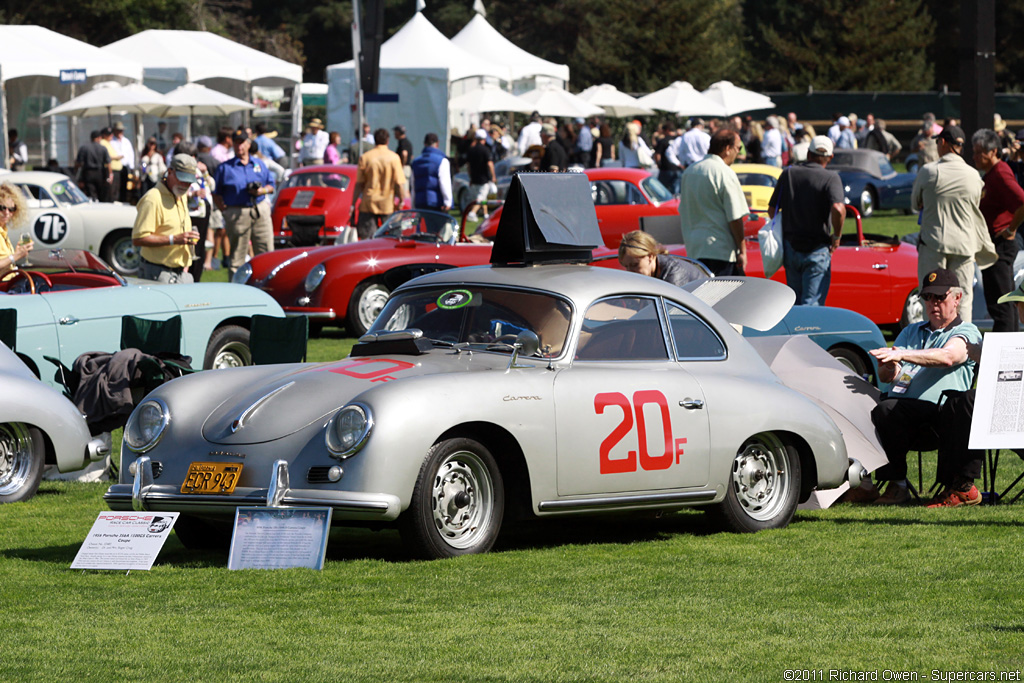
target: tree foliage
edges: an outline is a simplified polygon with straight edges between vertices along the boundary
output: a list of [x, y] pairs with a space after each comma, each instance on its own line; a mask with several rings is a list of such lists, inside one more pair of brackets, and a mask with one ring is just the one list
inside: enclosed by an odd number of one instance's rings
[[751, 33], [747, 46], [762, 67], [757, 82], [765, 90], [805, 90], [809, 87], [820, 90], [921, 90], [934, 82], [934, 69], [926, 54], [935, 39], [935, 23], [921, 0], [776, 0], [772, 2], [748, 2], [745, 7]]

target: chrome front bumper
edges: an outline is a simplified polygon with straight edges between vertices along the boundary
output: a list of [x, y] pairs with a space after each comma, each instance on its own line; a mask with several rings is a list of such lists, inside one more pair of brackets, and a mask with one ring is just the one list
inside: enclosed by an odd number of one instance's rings
[[233, 515], [236, 507], [298, 507], [319, 506], [332, 508], [335, 519], [358, 521], [394, 521], [401, 511], [399, 498], [389, 494], [290, 488], [290, 479], [286, 460], [275, 461], [267, 488], [238, 488], [229, 496], [206, 494], [182, 494], [176, 485], [155, 485], [150, 457], [142, 456], [135, 463], [136, 468], [132, 484], [113, 484], [104, 495], [104, 500], [113, 511], [183, 511], [214, 515]]

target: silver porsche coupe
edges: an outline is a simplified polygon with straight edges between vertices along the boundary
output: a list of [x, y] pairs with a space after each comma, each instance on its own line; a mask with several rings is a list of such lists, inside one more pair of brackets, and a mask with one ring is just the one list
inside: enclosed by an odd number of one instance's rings
[[720, 278], [679, 288], [652, 278], [582, 265], [550, 264], [462, 268], [425, 275], [398, 288], [375, 323], [347, 358], [336, 362], [239, 368], [193, 375], [164, 384], [136, 408], [125, 429], [120, 480], [104, 496], [113, 510], [180, 511], [175, 531], [188, 547], [227, 543], [237, 506], [330, 506], [335, 525], [396, 525], [411, 553], [429, 559], [484, 552], [491, 548], [502, 526], [520, 518], [663, 510], [705, 505], [723, 528], [743, 532], [787, 526], [798, 504], [817, 490], [858, 484], [863, 468], [849, 456], [838, 426], [818, 404], [783, 384], [736, 326], [755, 324], [763, 329], [780, 320], [794, 300], [788, 287], [758, 278]]

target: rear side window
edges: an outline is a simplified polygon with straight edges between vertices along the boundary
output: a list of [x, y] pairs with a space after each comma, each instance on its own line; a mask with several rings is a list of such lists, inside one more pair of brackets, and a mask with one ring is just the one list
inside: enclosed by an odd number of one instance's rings
[[726, 352], [724, 344], [717, 334], [705, 322], [677, 304], [667, 302], [667, 306], [670, 328], [677, 359], [681, 361], [702, 360], [720, 360], [726, 358]]
[[628, 296], [601, 300], [591, 305], [584, 319], [577, 350], [576, 359], [583, 361], [612, 361], [669, 360], [655, 298]]

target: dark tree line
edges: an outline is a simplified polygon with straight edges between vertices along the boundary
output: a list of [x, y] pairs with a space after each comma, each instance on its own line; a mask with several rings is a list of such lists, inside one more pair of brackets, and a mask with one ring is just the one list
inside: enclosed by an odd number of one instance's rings
[[[540, 57], [569, 65], [575, 91], [603, 81], [630, 92], [647, 92], [684, 79], [700, 89], [723, 78], [765, 91], [841, 90], [846, 91], [959, 89], [959, 2], [946, 0], [560, 0], [526, 3], [516, 0], [485, 0], [489, 21], [514, 43]], [[45, 3], [34, 0], [8, 0], [0, 10], [0, 23], [38, 24], [100, 46], [149, 28], [209, 30], [304, 66], [306, 81], [323, 81], [325, 66], [351, 59], [351, 0], [81, 0], [75, 3]], [[999, 0], [997, 7], [997, 91], [1010, 92], [1024, 90], [1024, 0]], [[426, 16], [446, 35], [453, 36], [472, 18], [472, 0], [427, 0]], [[416, 0], [384, 0], [388, 36], [398, 30], [413, 14]]]

